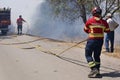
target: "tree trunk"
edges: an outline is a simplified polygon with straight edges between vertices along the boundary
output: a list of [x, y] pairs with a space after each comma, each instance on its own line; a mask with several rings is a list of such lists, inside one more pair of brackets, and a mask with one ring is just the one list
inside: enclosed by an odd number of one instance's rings
[[81, 13], [80, 11], [82, 19], [85, 24], [87, 19], [86, 16], [86, 10], [84, 5], [83, 4], [79, 5], [81, 6]]

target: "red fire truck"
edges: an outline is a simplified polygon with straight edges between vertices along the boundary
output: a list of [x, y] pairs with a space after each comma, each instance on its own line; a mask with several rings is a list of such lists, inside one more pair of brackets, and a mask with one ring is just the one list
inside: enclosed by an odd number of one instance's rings
[[1, 34], [6, 35], [7, 34], [9, 25], [11, 25], [11, 9], [9, 8], [0, 8], [0, 26]]

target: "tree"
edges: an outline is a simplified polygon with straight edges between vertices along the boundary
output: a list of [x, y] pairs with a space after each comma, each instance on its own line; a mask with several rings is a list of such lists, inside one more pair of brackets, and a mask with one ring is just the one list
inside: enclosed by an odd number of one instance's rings
[[107, 13], [112, 13], [112, 15], [120, 10], [120, 0], [49, 0], [49, 2], [51, 6], [53, 11], [57, 17], [60, 17], [64, 20], [68, 20], [73, 22], [77, 19], [82, 18], [83, 22], [85, 23], [87, 19], [87, 15], [90, 15], [91, 14], [91, 10], [94, 6], [98, 6], [102, 8], [103, 12], [103, 13], [102, 17], [104, 18]]

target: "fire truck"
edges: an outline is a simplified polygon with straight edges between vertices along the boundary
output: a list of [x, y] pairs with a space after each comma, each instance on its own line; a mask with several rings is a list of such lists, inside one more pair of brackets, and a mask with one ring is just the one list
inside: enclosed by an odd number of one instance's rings
[[3, 7], [5, 8], [0, 8], [0, 28], [1, 34], [6, 35], [7, 34], [9, 25], [11, 25], [11, 8], [7, 8]]

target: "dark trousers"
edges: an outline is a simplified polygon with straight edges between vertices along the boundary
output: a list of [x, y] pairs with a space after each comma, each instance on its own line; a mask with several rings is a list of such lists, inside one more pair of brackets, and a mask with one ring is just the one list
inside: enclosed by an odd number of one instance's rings
[[[106, 51], [107, 51], [110, 52], [108, 51], [113, 52], [114, 50], [114, 31], [110, 31], [112, 32], [107, 33], [105, 37], [105, 45]], [[110, 42], [110, 43], [109, 44], [109, 42]]]
[[86, 59], [91, 69], [96, 68], [99, 70], [100, 66], [100, 60], [101, 62], [100, 57], [103, 43], [103, 39], [98, 39], [96, 40], [88, 40], [86, 45], [85, 52]]
[[22, 25], [18, 25], [17, 30], [18, 30], [18, 34], [22, 34]]

